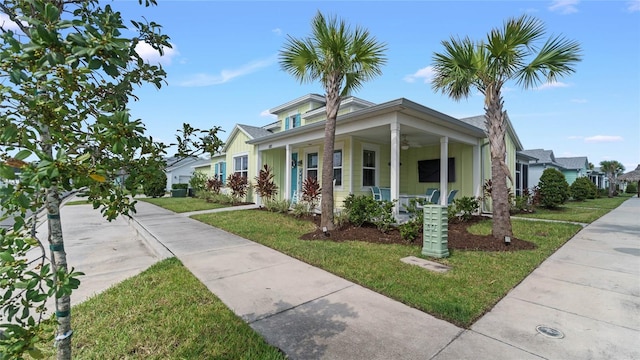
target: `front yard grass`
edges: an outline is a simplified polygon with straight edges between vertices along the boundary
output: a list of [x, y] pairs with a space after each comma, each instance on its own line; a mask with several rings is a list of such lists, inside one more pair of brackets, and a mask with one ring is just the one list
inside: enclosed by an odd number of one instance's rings
[[549, 220], [566, 221], [584, 223], [590, 223], [594, 221], [618, 206], [631, 197], [631, 194], [622, 194], [616, 197], [610, 198], [605, 197], [596, 199], [588, 199], [582, 202], [574, 201], [570, 201], [555, 209], [551, 209], [537, 208], [534, 213], [528, 214], [519, 214], [514, 216], [518, 217], [533, 218]]
[[[467, 327], [488, 310], [558, 248], [582, 228], [578, 225], [562, 223], [534, 222], [522, 220], [513, 220], [514, 237], [537, 243], [538, 248], [534, 250], [506, 252], [452, 251], [450, 258], [439, 260], [445, 264], [451, 266], [452, 270], [446, 274], [434, 273], [419, 267], [402, 263], [400, 259], [407, 256], [421, 256], [421, 246], [409, 245], [387, 245], [356, 241], [344, 242], [299, 240], [300, 235], [315, 230], [315, 224], [280, 214], [264, 211], [245, 210], [239, 211], [195, 215], [193, 218], [267, 246], [421, 310], [460, 326]], [[491, 220], [486, 220], [470, 228], [475, 233], [488, 235], [491, 231]]]
[[231, 205], [224, 205], [217, 203], [211, 203], [199, 198], [185, 197], [162, 197], [160, 198], [136, 198], [136, 200], [150, 203], [178, 213], [214, 209], [226, 207]]
[[[278, 349], [271, 346], [247, 324], [230, 310], [184, 267], [179, 260], [172, 258], [156, 264], [137, 276], [133, 277], [74, 307], [72, 319], [74, 331], [72, 344], [74, 358], [81, 359], [286, 359]], [[46, 347], [45, 352], [48, 357], [55, 358], [53, 347]]]

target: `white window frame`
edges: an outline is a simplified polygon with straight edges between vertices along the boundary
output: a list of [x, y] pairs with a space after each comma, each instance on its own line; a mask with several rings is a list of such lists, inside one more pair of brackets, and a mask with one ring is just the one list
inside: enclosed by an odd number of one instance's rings
[[[372, 186], [379, 186], [379, 182], [380, 168], [379, 164], [380, 160], [380, 147], [377, 145], [363, 143], [361, 151], [361, 186], [363, 190], [369, 189]], [[375, 168], [367, 167], [365, 169], [374, 169], [374, 185], [364, 185], [364, 172], [365, 168], [364, 163], [364, 151], [369, 151], [374, 152], [375, 156]]]
[[218, 171], [218, 172], [213, 174], [215, 177], [217, 174], [218, 179], [222, 181], [224, 183], [226, 183], [226, 179], [225, 179], [221, 176], [223, 175], [222, 168], [222, 164], [226, 163], [224, 162], [226, 161], [219, 161], [214, 164], [214, 171], [215, 169], [215, 165], [217, 165]]
[[341, 153], [341, 166], [335, 166], [335, 161], [333, 169], [341, 169], [341, 174], [340, 183], [338, 186], [337, 181], [333, 182], [336, 184], [334, 188], [337, 189], [342, 189], [344, 184], [344, 146], [342, 142], [338, 143], [335, 143], [334, 150], [334, 155], [336, 151], [340, 151]]
[[[249, 177], [248, 171], [249, 173], [249, 154], [246, 152], [244, 153], [235, 154], [232, 158], [233, 170], [234, 175], [236, 173], [246, 174], [246, 179], [250, 178]], [[243, 158], [246, 157], [246, 169], [236, 169], [236, 159], [241, 158]], [[240, 165], [241, 165], [242, 168], [242, 162]]]

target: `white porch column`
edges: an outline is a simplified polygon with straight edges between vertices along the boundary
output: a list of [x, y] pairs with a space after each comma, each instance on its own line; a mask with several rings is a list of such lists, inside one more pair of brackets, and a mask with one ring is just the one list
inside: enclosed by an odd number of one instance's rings
[[482, 156], [480, 148], [480, 144], [476, 144], [478, 145], [473, 146], [473, 166], [472, 168], [473, 174], [472, 173], [474, 197], [480, 197], [482, 194], [481, 163], [481, 156]]
[[400, 166], [400, 141], [399, 143], [400, 132], [399, 125], [396, 121], [390, 124], [391, 141], [390, 164], [390, 191], [391, 201], [396, 200], [395, 205], [393, 209], [394, 215], [398, 215], [400, 207], [399, 202]]
[[291, 200], [291, 187], [292, 181], [291, 177], [292, 159], [291, 147], [289, 143], [285, 147], [285, 153], [286, 151], [285, 158], [285, 179], [284, 200]]
[[441, 144], [440, 155], [440, 199], [439, 204], [442, 205], [447, 206], [448, 188], [448, 136], [443, 136], [440, 140]]
[[[262, 151], [258, 148], [256, 152], [257, 153], [256, 160], [256, 164], [257, 168], [256, 169], [255, 176], [259, 176], [261, 168], [262, 168]], [[255, 203], [258, 205], [262, 205], [262, 199], [256, 192], [255, 194]], [[249, 189], [255, 192], [255, 188], [254, 190], [250, 185]], [[247, 179], [249, 183], [251, 178], [251, 176]]]

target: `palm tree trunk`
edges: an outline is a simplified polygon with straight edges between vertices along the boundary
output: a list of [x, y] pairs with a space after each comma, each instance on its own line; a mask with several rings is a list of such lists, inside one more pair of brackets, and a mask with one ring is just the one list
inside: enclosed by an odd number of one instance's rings
[[503, 109], [503, 102], [499, 87], [487, 89], [488, 102], [485, 109], [486, 115], [486, 123], [488, 134], [490, 141], [492, 190], [491, 194], [492, 202], [492, 212], [493, 218], [492, 233], [493, 237], [499, 240], [503, 240], [507, 236], [512, 237], [512, 228], [510, 218], [508, 197], [509, 191], [507, 184], [507, 178], [510, 177], [505, 161], [506, 153], [506, 144], [505, 140], [506, 126], [504, 119], [506, 115]]
[[337, 115], [340, 103], [340, 98], [338, 88], [340, 82], [336, 80], [327, 84], [326, 88], [327, 92], [326, 97], [326, 108], [327, 118], [325, 126], [325, 133], [323, 153], [322, 179], [321, 219], [321, 227], [325, 228], [329, 231], [334, 229], [334, 208], [333, 185], [333, 155], [335, 143], [335, 135]]

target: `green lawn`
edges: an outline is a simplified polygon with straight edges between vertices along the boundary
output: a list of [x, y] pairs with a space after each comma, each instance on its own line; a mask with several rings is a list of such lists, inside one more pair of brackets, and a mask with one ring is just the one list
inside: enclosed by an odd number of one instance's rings
[[[314, 230], [313, 224], [280, 214], [262, 211], [246, 210], [220, 213], [195, 215], [196, 219], [265, 245], [421, 310], [461, 326], [468, 326], [490, 308], [544, 260], [578, 231], [582, 227], [571, 224], [553, 224], [520, 220], [513, 221], [514, 234], [518, 238], [529, 240], [539, 245], [537, 250], [513, 252], [494, 252], [452, 251], [450, 257], [440, 261], [454, 268], [447, 274], [434, 273], [419, 267], [402, 263], [400, 259], [410, 255], [421, 256], [420, 246], [400, 245], [386, 245], [361, 242], [304, 241], [298, 239], [300, 235]], [[473, 227], [474, 232], [488, 234], [491, 230], [491, 224], [488, 220]]]
[[617, 197], [611, 198], [606, 197], [595, 199], [588, 199], [582, 202], [570, 201], [555, 209], [551, 210], [550, 209], [538, 208], [533, 214], [519, 214], [514, 216], [521, 217], [542, 219], [586, 223], [591, 223], [618, 206], [631, 197], [629, 194], [623, 194]]
[[[267, 344], [264, 339], [231, 311], [183, 266], [178, 259], [172, 258], [154, 265], [141, 274], [125, 281], [73, 308], [72, 317], [74, 332], [72, 344], [74, 359], [285, 359], [284, 355], [277, 349]], [[47, 357], [54, 358], [53, 348], [46, 346]]]
[[221, 208], [231, 206], [222, 204], [206, 202], [204, 199], [188, 197], [163, 197], [161, 198], [136, 198], [136, 200], [150, 203], [178, 213]]

